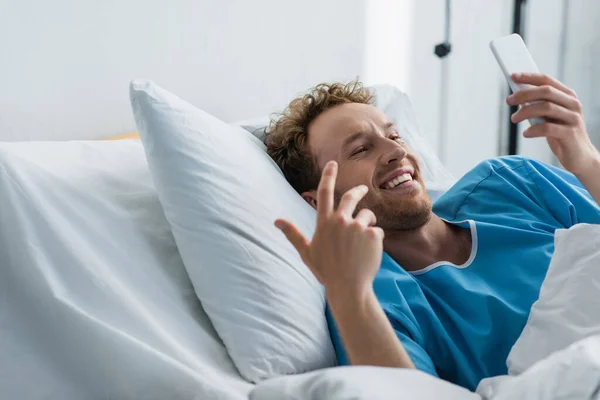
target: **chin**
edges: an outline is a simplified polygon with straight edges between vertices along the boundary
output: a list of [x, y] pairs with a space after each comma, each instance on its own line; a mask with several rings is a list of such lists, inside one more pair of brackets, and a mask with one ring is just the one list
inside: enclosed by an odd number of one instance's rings
[[409, 231], [419, 229], [430, 221], [432, 214], [431, 210], [426, 211], [424, 210], [419, 213], [411, 213], [398, 215], [392, 229]]
[[404, 196], [392, 198], [385, 198], [376, 205], [369, 207], [377, 217], [377, 225], [386, 230], [414, 230], [419, 228], [429, 222], [432, 216], [432, 201], [424, 190], [421, 190], [413, 196]]

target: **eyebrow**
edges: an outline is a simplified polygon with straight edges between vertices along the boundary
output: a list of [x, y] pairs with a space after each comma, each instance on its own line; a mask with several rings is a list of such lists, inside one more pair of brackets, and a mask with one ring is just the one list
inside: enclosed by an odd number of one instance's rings
[[[346, 148], [352, 143], [358, 140], [367, 135], [366, 133], [362, 131], [358, 131], [345, 139], [342, 145], [342, 152], [346, 151]], [[395, 126], [395, 123], [390, 121], [390, 122], [385, 123], [383, 127], [386, 131], [391, 128]]]
[[351, 135], [345, 139], [342, 145], [342, 151], [345, 152], [348, 146], [352, 143], [367, 135], [364, 132], [360, 131]]

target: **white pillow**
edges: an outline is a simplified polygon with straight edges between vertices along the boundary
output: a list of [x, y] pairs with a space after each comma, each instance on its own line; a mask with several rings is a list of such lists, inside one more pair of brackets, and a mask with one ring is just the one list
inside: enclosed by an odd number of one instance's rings
[[313, 236], [316, 212], [295, 192], [266, 152], [263, 143], [240, 127], [229, 125], [196, 108], [151, 82], [133, 81], [130, 86], [132, 106], [153, 179], [184, 263], [204, 308], [240, 372], [246, 379], [256, 382], [278, 375], [298, 373], [335, 365], [336, 360], [324, 313], [325, 303], [323, 288], [301, 260], [296, 251], [273, 225], [274, 219], [281, 217], [293, 220], [306, 235]]
[[600, 225], [578, 224], [567, 230], [563, 229], [557, 230], [555, 234], [555, 251], [546, 277], [541, 288], [539, 299], [534, 303], [525, 328], [509, 354], [507, 361], [509, 374], [518, 375], [540, 360], [580, 340], [593, 335], [600, 334], [600, 317], [598, 297], [600, 296]]

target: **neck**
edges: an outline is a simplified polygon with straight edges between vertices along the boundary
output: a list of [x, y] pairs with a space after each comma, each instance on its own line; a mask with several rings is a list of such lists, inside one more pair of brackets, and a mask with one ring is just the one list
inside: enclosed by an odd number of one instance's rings
[[407, 271], [417, 271], [439, 261], [448, 261], [457, 265], [464, 264], [469, 258], [472, 246], [470, 229], [465, 229], [446, 222], [432, 213], [431, 219], [422, 227], [412, 230], [385, 230], [384, 250]]

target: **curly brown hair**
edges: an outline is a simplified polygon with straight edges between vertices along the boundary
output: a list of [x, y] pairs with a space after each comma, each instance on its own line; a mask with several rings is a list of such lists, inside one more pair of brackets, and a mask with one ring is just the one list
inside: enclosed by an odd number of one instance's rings
[[264, 141], [269, 155], [282, 170], [287, 180], [299, 194], [317, 188], [320, 180], [321, 172], [315, 155], [311, 153], [308, 143], [309, 126], [312, 121], [325, 111], [341, 104], [352, 103], [372, 104], [373, 95], [360, 81], [354, 80], [347, 83], [322, 83], [308, 90], [306, 94], [293, 100], [281, 114], [275, 116], [266, 130]]

